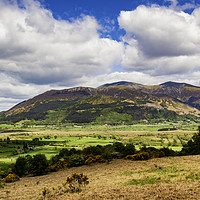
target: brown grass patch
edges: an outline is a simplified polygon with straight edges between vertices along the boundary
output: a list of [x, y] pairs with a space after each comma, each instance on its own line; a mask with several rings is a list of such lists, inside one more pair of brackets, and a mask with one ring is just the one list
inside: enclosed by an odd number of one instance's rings
[[[85, 166], [67, 169], [43, 176], [33, 177], [25, 177], [17, 182], [8, 184], [1, 190], [0, 199], [19, 200], [38, 200], [42, 198], [42, 190], [45, 186], [51, 189], [53, 187], [57, 187], [65, 181], [67, 176], [69, 176], [73, 173], [83, 173], [89, 177], [89, 185], [80, 193], [59, 195], [48, 199], [83, 200], [89, 199], [87, 200], [117, 199], [126, 200], [135, 199], [139, 200], [142, 199], [155, 200], [160, 199], [164, 200], [175, 199], [199, 199], [200, 193], [200, 155], [196, 156], [172, 157], [165, 158], [153, 159], [146, 161], [113, 160], [109, 165], [104, 163], [98, 164], [93, 164], [89, 166]], [[161, 178], [157, 183], [132, 185], [126, 183], [135, 180], [141, 180], [150, 177]]]

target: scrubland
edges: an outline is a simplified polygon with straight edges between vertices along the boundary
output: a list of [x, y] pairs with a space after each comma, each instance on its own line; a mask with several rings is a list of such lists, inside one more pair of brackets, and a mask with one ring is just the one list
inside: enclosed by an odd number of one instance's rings
[[[43, 187], [47, 187], [50, 192], [45, 197], [45, 199], [76, 200], [87, 200], [116, 199], [126, 200], [135, 199], [139, 200], [142, 199], [150, 199], [154, 200], [159, 199], [165, 200], [174, 199], [199, 199], [200, 193], [200, 155], [194, 156], [170, 157], [152, 159], [145, 161], [133, 161], [118, 159], [111, 161], [109, 164], [105, 163], [86, 165], [79, 167], [68, 168], [42, 176], [30, 177], [24, 177], [18, 182], [6, 184], [4, 188], [1, 188], [0, 199], [18, 200], [37, 199], [44, 199], [42, 192]], [[82, 173], [88, 176], [89, 180], [89, 184], [83, 188], [82, 192], [78, 193], [65, 193], [59, 194], [56, 191], [71, 173]]]

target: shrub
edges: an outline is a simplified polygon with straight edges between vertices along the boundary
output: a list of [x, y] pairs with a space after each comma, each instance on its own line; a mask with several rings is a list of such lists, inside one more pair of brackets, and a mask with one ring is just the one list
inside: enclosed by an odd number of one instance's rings
[[73, 167], [80, 166], [84, 164], [85, 160], [83, 156], [78, 154], [74, 154], [68, 157], [67, 158], [68, 167]]
[[103, 147], [102, 146], [102, 151], [103, 151], [102, 155], [103, 159], [104, 159], [108, 162], [110, 162], [113, 158], [113, 154], [115, 153], [114, 149], [112, 145], [107, 145]]
[[8, 183], [14, 182], [20, 180], [20, 177], [15, 174], [10, 174], [1, 180], [6, 181], [4, 182]]
[[170, 156], [176, 156], [177, 154], [177, 152], [176, 152], [171, 149], [164, 147], [161, 149], [160, 150], [160, 154], [162, 152], [163, 154], [164, 155], [159, 157]]
[[54, 155], [56, 156], [52, 156], [49, 162], [50, 165], [56, 164], [58, 161], [59, 163], [59, 161], [62, 157], [58, 155]]
[[100, 145], [96, 145], [98, 146], [91, 146], [83, 149], [83, 154], [86, 155], [92, 154], [93, 155], [101, 155], [102, 154], [102, 150]]
[[85, 160], [85, 164], [88, 165], [92, 163], [98, 162], [103, 163], [101, 162], [105, 162], [105, 161], [102, 156], [103, 155], [97, 155], [95, 156], [91, 154], [91, 155], [84, 156]]
[[1, 179], [1, 178], [5, 178], [7, 176], [12, 173], [12, 169], [8, 167], [4, 167], [6, 168], [0, 168], [0, 181]]
[[200, 125], [198, 128], [198, 133], [195, 133], [191, 139], [185, 144], [184, 144], [182, 149], [181, 151], [181, 155], [195, 155], [200, 154]]
[[31, 173], [33, 173], [35, 175], [39, 175], [46, 174], [48, 170], [49, 164], [47, 159], [45, 155], [43, 154], [35, 154], [37, 155], [33, 155], [33, 159], [31, 160], [31, 164], [30, 169], [31, 167]]
[[122, 153], [124, 156], [129, 155], [135, 154], [136, 150], [135, 151], [135, 146], [133, 144], [129, 143], [125, 145], [127, 146], [124, 147], [124, 149]]
[[47, 196], [47, 198], [48, 198], [47, 194], [48, 195], [50, 192], [49, 188], [45, 187], [42, 189], [42, 194], [45, 200]]
[[75, 173], [70, 176], [66, 178], [68, 179], [63, 183], [64, 188], [65, 187], [67, 186], [68, 187], [67, 190], [68, 192], [72, 192], [73, 193], [82, 191], [82, 187], [88, 184], [89, 183], [88, 178], [87, 176], [81, 173], [79, 174]]
[[120, 142], [115, 142], [113, 145], [115, 151], [118, 152], [122, 153], [125, 149], [124, 144], [123, 144]]
[[165, 147], [161, 149], [157, 149], [154, 147], [148, 147], [148, 148], [145, 146], [141, 148], [141, 151], [144, 152], [148, 152], [149, 153], [151, 158], [156, 158], [163, 157], [167, 155], [167, 153], [165, 155], [165, 150], [167, 152], [167, 150], [172, 151], [174, 151], [167, 148], [165, 148]]
[[57, 170], [62, 169], [66, 167], [67, 167], [67, 161], [63, 160], [64, 161], [61, 160], [56, 163], [50, 166], [50, 170], [53, 171], [59, 171]]
[[142, 152], [132, 155], [128, 155], [124, 158], [126, 159], [135, 160], [147, 160], [151, 158], [150, 154], [147, 152]]
[[64, 148], [60, 150], [59, 155], [60, 158], [66, 156], [70, 156], [69, 150], [65, 148]]
[[28, 162], [27, 158], [25, 157], [19, 156], [16, 161], [16, 162], [13, 167], [13, 172], [19, 176], [21, 177], [23, 175], [28, 174], [29, 169]]
[[60, 196], [67, 192], [75, 193], [76, 192], [81, 192], [83, 188], [84, 187], [89, 183], [88, 178], [87, 176], [81, 173], [79, 174], [75, 173], [68, 177], [67, 177], [66, 181], [60, 185], [56, 187], [49, 188], [45, 186], [42, 190], [42, 198], [40, 199], [57, 199], [58, 196], [60, 200]]

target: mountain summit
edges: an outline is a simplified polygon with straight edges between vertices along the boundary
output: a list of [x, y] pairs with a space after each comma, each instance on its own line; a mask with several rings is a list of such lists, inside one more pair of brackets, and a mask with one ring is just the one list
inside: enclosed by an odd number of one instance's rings
[[106, 87], [115, 86], [130, 86], [134, 83], [130, 82], [124, 81], [118, 81], [120, 82], [109, 83], [99, 86], [98, 88]]

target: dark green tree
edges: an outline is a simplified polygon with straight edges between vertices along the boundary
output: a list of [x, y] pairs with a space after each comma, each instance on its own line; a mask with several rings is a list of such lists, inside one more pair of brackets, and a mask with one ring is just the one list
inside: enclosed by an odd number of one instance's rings
[[136, 150], [134, 145], [130, 143], [128, 143], [128, 145], [127, 143], [123, 152], [124, 157], [125, 156], [128, 155], [132, 155], [136, 153]]
[[16, 162], [13, 167], [12, 171], [16, 174], [21, 177], [22, 176], [28, 174], [29, 169], [28, 162], [28, 161], [25, 157], [19, 156], [16, 161]]
[[33, 159], [31, 161], [30, 166], [31, 170], [30, 168], [31, 173], [33, 173], [33, 175], [39, 175], [46, 174], [48, 171], [49, 164], [47, 159], [45, 155], [43, 154], [35, 154], [37, 155], [33, 155]]
[[198, 126], [198, 132], [194, 134], [192, 138], [185, 144], [184, 144], [182, 149], [181, 152], [182, 155], [195, 155], [200, 154], [200, 126]]

